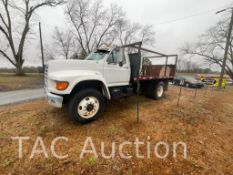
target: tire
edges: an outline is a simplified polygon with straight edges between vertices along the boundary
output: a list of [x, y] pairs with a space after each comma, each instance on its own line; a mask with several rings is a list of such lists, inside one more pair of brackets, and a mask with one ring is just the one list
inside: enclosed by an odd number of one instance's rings
[[190, 84], [188, 82], [187, 84], [186, 82], [185, 87], [190, 88]]
[[158, 100], [162, 98], [163, 98], [164, 94], [165, 88], [164, 89], [165, 86], [163, 82], [159, 82], [159, 83], [154, 82], [150, 84], [147, 90], [147, 96], [154, 99]]
[[98, 118], [103, 112], [105, 108], [105, 100], [102, 94], [98, 91], [94, 89], [84, 89], [86, 90], [82, 90], [74, 95], [69, 102], [68, 108], [69, 116], [73, 122], [78, 123], [85, 124], [98, 119]]

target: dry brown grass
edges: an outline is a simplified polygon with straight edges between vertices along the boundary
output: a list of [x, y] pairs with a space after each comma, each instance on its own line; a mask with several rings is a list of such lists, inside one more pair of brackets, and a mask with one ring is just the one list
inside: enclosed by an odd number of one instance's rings
[[[87, 125], [76, 125], [71, 122], [68, 117], [65, 109], [60, 110], [49, 107], [46, 101], [38, 101], [9, 107], [0, 109], [0, 120], [1, 124], [0, 133], [1, 138], [0, 143], [1, 148], [0, 153], [0, 174], [110, 174], [198, 174], [207, 174], [211, 175], [218, 174], [233, 174], [233, 159], [232, 155], [233, 149], [232, 145], [233, 141], [233, 93], [232, 88], [223, 91], [199, 90], [196, 99], [194, 99], [194, 90], [189, 89], [185, 89], [182, 96], [180, 106], [176, 106], [179, 88], [173, 86], [168, 92], [165, 98], [159, 101], [155, 101], [141, 97], [140, 125], [136, 124], [136, 98], [134, 97], [118, 101], [109, 102], [105, 113], [99, 120]], [[98, 152], [101, 140], [108, 144], [107, 151], [111, 150], [110, 142], [114, 141], [118, 143], [125, 141], [134, 141], [136, 137], [145, 141], [149, 135], [152, 146], [159, 141], [165, 141], [169, 143], [183, 141], [187, 143], [188, 147], [188, 159], [179, 158], [175, 160], [170, 156], [165, 160], [161, 160], [153, 156], [149, 159], [137, 159], [134, 157], [129, 160], [123, 160], [118, 156], [112, 160], [106, 160], [100, 157], [96, 160], [91, 156], [86, 156], [83, 160], [79, 160], [79, 156], [85, 140], [87, 136], [92, 137]], [[68, 144], [60, 143], [56, 149], [62, 154], [69, 153], [69, 158], [65, 160], [57, 160], [54, 158], [46, 158], [38, 156], [31, 160], [29, 158], [36, 136], [42, 136], [48, 150], [53, 138], [57, 136], [65, 136], [69, 138]], [[20, 160], [18, 159], [17, 146], [16, 142], [11, 141], [9, 136], [29, 136], [33, 139], [24, 143], [24, 157]], [[125, 151], [134, 156], [134, 150], [126, 147]], [[145, 146], [141, 146], [140, 151], [145, 155]]]
[[38, 88], [43, 86], [43, 79], [42, 75], [34, 74], [27, 74], [24, 76], [17, 76], [13, 74], [0, 74], [0, 91], [9, 91], [14, 90], [25, 89]]

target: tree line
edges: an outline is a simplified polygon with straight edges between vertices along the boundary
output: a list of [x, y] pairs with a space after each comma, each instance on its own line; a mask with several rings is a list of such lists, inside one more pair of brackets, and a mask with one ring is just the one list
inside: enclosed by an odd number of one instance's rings
[[113, 45], [113, 44], [122, 45], [128, 44], [132, 42], [141, 41], [146, 45], [154, 43], [155, 39], [155, 33], [152, 25], [144, 25], [137, 23], [132, 23], [126, 16], [124, 10], [116, 4], [111, 4], [110, 7], [104, 7], [103, 2], [100, 0], [95, 1], [89, 0], [70, 0], [67, 4], [65, 11], [65, 13], [68, 19], [67, 24], [68, 22], [69, 26], [67, 30], [62, 31], [57, 28], [55, 29], [54, 36], [56, 52], [61, 54], [65, 59], [74, 58], [83, 58], [96, 48]]
[[[66, 29], [55, 28], [53, 33], [53, 48], [45, 51], [49, 59], [55, 59], [57, 55], [61, 56], [65, 59], [82, 59], [92, 51], [99, 47], [103, 47], [110, 46], [114, 44], [119, 45], [123, 45], [142, 40], [145, 45], [152, 45], [155, 41], [155, 33], [152, 25], [144, 25], [130, 21], [127, 17], [125, 11], [116, 4], [112, 4], [108, 7], [104, 6], [101, 0], [43, 0], [0, 0], [0, 57], [5, 59], [15, 67], [17, 71], [15, 72], [19, 75], [23, 74], [23, 67], [25, 60], [25, 43], [30, 40], [30, 36], [33, 35], [33, 26], [36, 14], [36, 12], [42, 8], [47, 7], [54, 8], [61, 5], [63, 6], [66, 18]], [[181, 52], [182, 56], [200, 57], [208, 63], [208, 65], [212, 64], [222, 66], [228, 26], [229, 22], [229, 18], [223, 17], [223, 19], [200, 36], [198, 43], [187, 43], [182, 47]], [[230, 41], [230, 47], [227, 59], [226, 72], [233, 80], [233, 35]], [[190, 67], [190, 63], [182, 59], [178, 63], [178, 68], [185, 65]], [[192, 64], [195, 70], [200, 69], [200, 65], [193, 63]], [[191, 69], [186, 67], [188, 71]]]
[[[95, 0], [71, 0], [67, 1], [61, 0], [0, 0], [0, 55], [11, 63], [16, 69], [16, 73], [19, 75], [23, 74], [23, 67], [25, 59], [24, 55], [25, 45], [26, 41], [30, 40], [30, 37], [33, 33], [33, 25], [36, 13], [39, 9], [46, 7], [56, 7], [60, 5], [63, 5], [67, 19], [67, 28], [63, 29], [55, 28], [53, 37], [54, 41], [54, 48], [46, 52], [52, 60], [58, 54], [62, 56], [66, 59], [74, 58], [78, 59], [83, 58], [96, 48], [105, 46], [109, 46], [113, 44], [119, 44], [123, 45], [135, 41], [142, 41], [146, 44], [152, 44], [155, 39], [155, 33], [151, 25], [144, 25], [137, 23], [132, 23], [126, 16], [122, 8], [115, 4], [113, 4], [109, 7], [105, 7], [101, 0], [93, 1]], [[52, 51], [56, 49], [56, 53]]]
[[203, 68], [203, 66], [202, 66], [196, 62], [192, 62], [191, 60], [179, 59], [177, 62], [177, 72], [184, 73], [202, 73], [204, 74], [217, 73], [212, 70], [210, 69], [212, 68]]
[[[193, 57], [199, 57], [203, 59], [210, 65], [216, 65], [220, 67], [224, 66], [223, 65], [223, 60], [226, 42], [227, 42], [228, 27], [230, 18], [226, 17], [223, 17], [223, 19], [217, 23], [217, 24], [210, 28], [201, 35], [200, 36], [198, 42], [194, 43], [186, 43], [181, 50], [182, 54], [183, 55], [187, 55]], [[229, 46], [230, 44], [229, 50], [227, 56], [227, 63], [225, 69], [225, 73], [228, 74], [233, 80], [233, 36], [232, 34], [230, 41]]]
[[65, 2], [61, 0], [56, 1], [56, 0], [39, 1], [31, 0], [16, 0], [18, 1], [10, 0], [0, 0], [0, 44], [1, 42], [0, 49], [0, 54], [12, 64], [16, 68], [18, 76], [24, 73], [22, 68], [25, 60], [24, 55], [25, 43], [28, 38], [28, 36], [32, 30], [31, 29], [33, 17], [36, 12], [40, 9], [47, 6], [54, 7]]

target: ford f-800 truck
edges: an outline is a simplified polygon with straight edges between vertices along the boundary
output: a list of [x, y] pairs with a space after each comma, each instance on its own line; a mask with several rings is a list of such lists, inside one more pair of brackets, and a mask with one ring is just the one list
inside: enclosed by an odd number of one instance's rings
[[[106, 99], [107, 100], [117, 99], [131, 96], [136, 93], [139, 93], [153, 99], [159, 99], [163, 97], [165, 92], [168, 88], [168, 83], [174, 79], [175, 75], [177, 59], [177, 55], [168, 55], [149, 50], [141, 47], [143, 43], [139, 42], [123, 46], [104, 49], [98, 49], [90, 54], [83, 60], [53, 60], [48, 62], [45, 71], [45, 88], [47, 95], [49, 104], [58, 108], [60, 108], [65, 104], [67, 104], [69, 116], [75, 122], [83, 124], [97, 119], [104, 112]], [[155, 63], [159, 58], [163, 58], [163, 62]], [[146, 56], [149, 52], [152, 56]]]

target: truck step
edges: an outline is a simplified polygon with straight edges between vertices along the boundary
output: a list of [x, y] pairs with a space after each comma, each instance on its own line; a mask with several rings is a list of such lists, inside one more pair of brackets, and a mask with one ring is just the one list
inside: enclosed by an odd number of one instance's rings
[[128, 97], [133, 95], [133, 88], [131, 87], [114, 87], [110, 88], [110, 91], [112, 99], [119, 99], [124, 97]]

